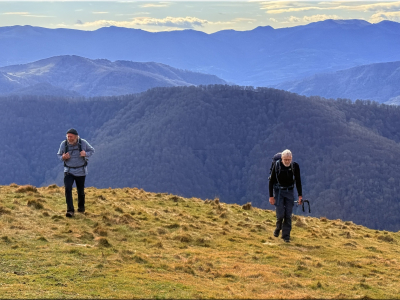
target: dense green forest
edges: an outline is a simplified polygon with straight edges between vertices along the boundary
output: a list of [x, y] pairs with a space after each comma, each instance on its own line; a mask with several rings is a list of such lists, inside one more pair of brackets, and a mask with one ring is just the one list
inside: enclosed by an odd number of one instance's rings
[[74, 127], [97, 149], [90, 161], [87, 184], [98, 187], [137, 187], [156, 192], [168, 192], [188, 197], [218, 198], [227, 203], [242, 203], [251, 202], [255, 207], [272, 208], [268, 203], [268, 174], [272, 156], [277, 152], [289, 147], [300, 166], [303, 184], [303, 196], [311, 201], [312, 215], [349, 220], [372, 228], [394, 230], [400, 230], [398, 177], [400, 150], [400, 108], [361, 101], [351, 102], [345, 99], [329, 100], [317, 97], [306, 97], [275, 89], [216, 85], [195, 87], [156, 88], [140, 94], [117, 97], [72, 100], [59, 98], [0, 98], [1, 124], [0, 135], [4, 142], [0, 164], [4, 171], [0, 183], [62, 184], [62, 167], [55, 155], [68, 127]]
[[20, 184], [32, 184], [39, 186], [50, 176], [54, 182], [54, 174], [50, 172], [58, 165], [57, 171], [63, 171], [56, 154], [61, 143], [65, 138], [67, 130], [72, 127], [78, 128], [80, 135], [84, 138], [94, 136], [99, 128], [125, 106], [128, 101], [117, 97], [110, 101], [106, 98], [101, 98], [85, 100], [85, 98], [76, 98], [72, 99], [44, 96], [12, 96], [0, 98], [0, 138], [3, 143], [0, 152], [0, 168], [3, 172], [0, 178], [0, 184], [8, 184], [14, 182]]

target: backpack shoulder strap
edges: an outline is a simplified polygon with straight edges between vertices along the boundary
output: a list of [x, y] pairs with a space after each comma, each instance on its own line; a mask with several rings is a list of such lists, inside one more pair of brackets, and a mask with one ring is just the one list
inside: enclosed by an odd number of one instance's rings
[[[82, 150], [82, 141], [80, 137], [78, 141], [79, 152], [83, 151]], [[84, 159], [84, 166], [87, 166], [88, 162], [88, 161], [87, 157], [82, 158]]]
[[[68, 142], [67, 138], [64, 142], [64, 153], [68, 153], [68, 149], [69, 151], [68, 146]], [[64, 166], [67, 167], [66, 162], [65, 160], [64, 162]]]
[[275, 163], [275, 172], [276, 178], [278, 185], [280, 185], [279, 181], [278, 176], [281, 170], [281, 164], [280, 166], [281, 159], [278, 159]]
[[295, 167], [293, 160], [291, 163], [291, 167], [293, 175], [293, 180], [295, 184], [296, 179], [295, 178], [295, 169], [294, 165]]
[[69, 149], [68, 145], [68, 141], [67, 138], [64, 142], [64, 153], [67, 153]]
[[78, 141], [78, 147], [80, 153], [82, 150], [81, 138], [79, 138]]

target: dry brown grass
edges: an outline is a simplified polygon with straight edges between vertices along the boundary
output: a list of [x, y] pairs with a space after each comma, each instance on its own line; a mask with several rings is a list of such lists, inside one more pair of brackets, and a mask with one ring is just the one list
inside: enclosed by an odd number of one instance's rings
[[273, 211], [254, 208], [245, 211], [240, 205], [223, 203], [218, 199], [204, 201], [195, 198], [187, 199], [177, 196], [159, 193], [148, 193], [139, 189], [87, 189], [87, 212], [70, 219], [65, 218], [65, 201], [62, 188], [55, 186], [19, 193], [20, 186], [1, 187], [0, 200], [0, 251], [2, 258], [0, 265], [0, 288], [6, 297], [39, 298], [185, 298], [250, 298], [254, 299], [279, 298], [295, 299], [304, 298], [392, 298], [400, 293], [398, 260], [400, 233], [377, 231], [339, 220], [318, 219], [300, 216], [294, 218], [291, 244], [287, 244], [272, 236], [276, 217]]
[[23, 185], [25, 186], [21, 186], [17, 188], [15, 192], [20, 193], [25, 193], [30, 192], [37, 193], [37, 188], [31, 185]]

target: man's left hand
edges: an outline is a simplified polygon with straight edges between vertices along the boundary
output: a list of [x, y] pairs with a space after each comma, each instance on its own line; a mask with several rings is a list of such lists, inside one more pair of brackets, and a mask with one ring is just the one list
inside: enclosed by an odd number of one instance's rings
[[85, 157], [86, 155], [86, 153], [83, 149], [80, 153], [81, 158], [82, 157]]
[[300, 205], [302, 204], [302, 196], [299, 196], [298, 199], [299, 206]]

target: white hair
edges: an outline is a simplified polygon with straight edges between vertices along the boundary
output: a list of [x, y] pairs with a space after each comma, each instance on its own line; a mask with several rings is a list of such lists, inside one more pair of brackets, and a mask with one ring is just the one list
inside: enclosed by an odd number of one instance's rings
[[281, 154], [281, 157], [283, 157], [287, 156], [292, 157], [292, 152], [288, 149], [284, 150]]

